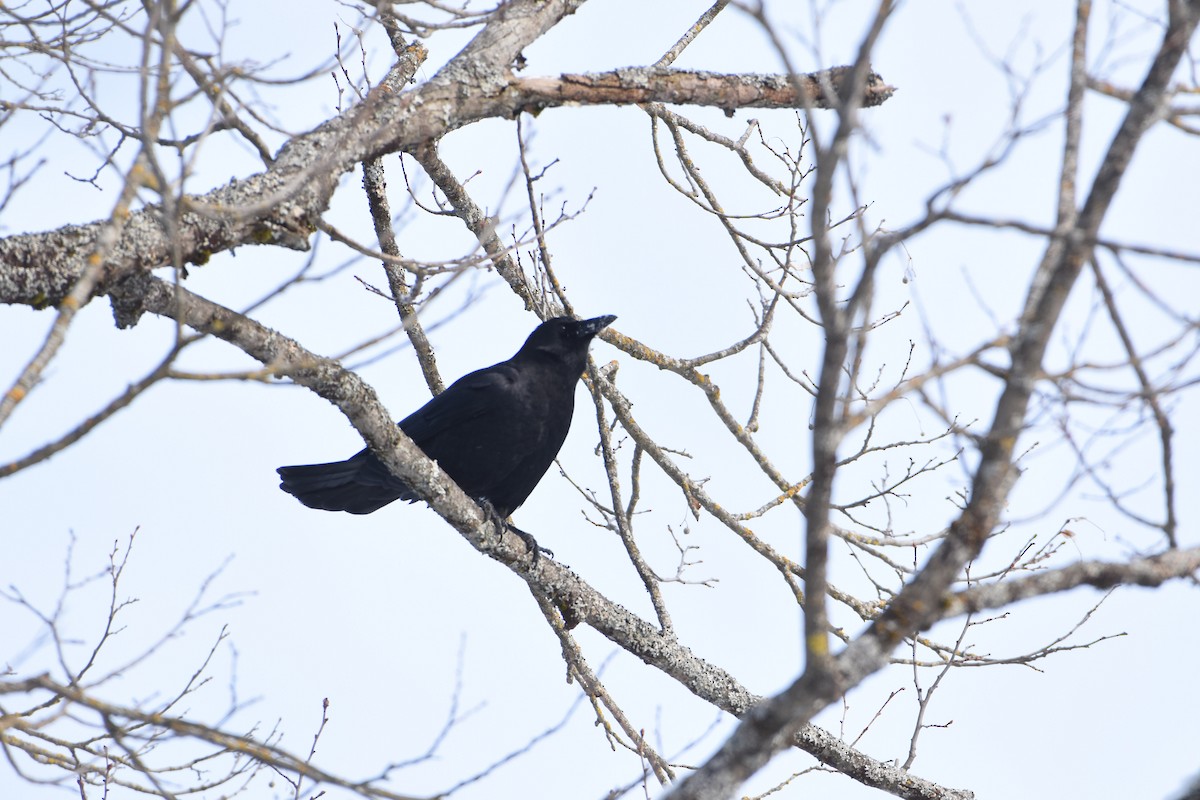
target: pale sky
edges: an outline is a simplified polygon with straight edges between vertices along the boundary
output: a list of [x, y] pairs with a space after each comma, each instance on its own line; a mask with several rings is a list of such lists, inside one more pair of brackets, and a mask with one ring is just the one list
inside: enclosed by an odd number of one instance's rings
[[[309, 511], [277, 488], [276, 466], [348, 458], [362, 443], [334, 407], [302, 388], [228, 380], [161, 383], [67, 451], [0, 482], [7, 555], [0, 561], [0, 587], [15, 587], [41, 610], [53, 610], [71, 542], [73, 579], [96, 573], [138, 532], [118, 596], [137, 598], [102, 662], [112, 670], [169, 632], [210, 574], [204, 607], [221, 602], [102, 690], [113, 702], [149, 701], [176, 691], [226, 629], [205, 685], [184, 707], [198, 721], [220, 722], [233, 693], [245, 707], [223, 725], [232, 730], [282, 731], [281, 746], [307, 754], [327, 697], [331, 710], [313, 762], [347, 778], [366, 778], [427, 751], [457, 702], [458, 721], [433, 758], [393, 773], [392, 790], [417, 796], [447, 790], [570, 716], [563, 729], [455, 797], [598, 797], [639, 775], [636, 757], [610, 749], [521, 580], [474, 550], [422, 504], [395, 504], [367, 517]], [[1035, 664], [952, 670], [931, 705], [913, 774], [982, 798], [1169, 797], [1199, 768], [1200, 696], [1195, 680], [1200, 591], [1181, 582], [1155, 590], [1119, 589], [1068, 643], [1115, 637]], [[864, 116], [867, 134], [854, 141], [855, 172], [871, 223], [897, 229], [921, 214], [929, 192], [947, 180], [943, 143], [956, 170], [967, 172], [999, 143], [1011, 112], [1010, 84], [981, 46], [1025, 76], [1046, 64], [1022, 106], [1020, 124], [1049, 119], [1003, 166], [964, 193], [959, 209], [1051, 226], [1058, 169], [1071, 11], [1067, 4], [903, 3], [879, 45], [873, 65], [898, 94]], [[644, 112], [623, 108], [549, 110], [525, 123], [539, 165], [559, 159], [540, 184], [548, 214], [588, 207], [550, 235], [554, 265], [581, 315], [618, 314], [614, 328], [672, 355], [699, 355], [751, 332], [750, 288], [721, 229], [664, 185], [655, 165]], [[800, 671], [800, 613], [773, 571], [712, 519], [692, 519], [677, 491], [647, 464], [639, 539], [653, 565], [670, 575], [677, 557], [672, 531], [699, 548], [689, 583], [665, 585], [681, 640], [761, 694], [785, 687]], [[1022, 234], [943, 225], [915, 239], [880, 271], [875, 312], [904, 311], [874, 338], [867, 358], [893, 382], [914, 340], [917, 365], [928, 363], [927, 328], [953, 357], [1010, 328], [1043, 242]], [[0, 432], [0, 464], [52, 440], [142, 376], [168, 349], [174, 325], [148, 316], [134, 330], [116, 331], [107, 302], [95, 301], [82, 312], [42, 383]], [[1015, 524], [985, 551], [980, 570], [1003, 566], [1031, 538], [1041, 547], [1064, 525], [1075, 533], [1049, 566], [1161, 550], [1160, 538], [1111, 511], [1086, 481], [1047, 513], [1073, 463], [1049, 417], [1022, 444], [1034, 446], [1008, 512]], [[527, 76], [652, 64], [709, 3], [645, 3], [591, 2], [527, 51]], [[754, 509], [772, 494], [730, 447], [702, 435], [716, 424], [698, 394], [599, 341], [591, 349], [598, 362], [620, 361], [619, 385], [661, 443], [689, 449], [688, 469], [714, 493]], [[610, 692], [667, 757], [697, 765], [726, 738], [734, 722], [585, 627], [575, 635]], [[1196, 252], [1194, 141], [1161, 124], [1142, 146], [1102, 233], [1117, 240]], [[536, 322], [492, 271], [467, 275], [426, 311], [439, 362], [447, 381], [512, 355]], [[322, 282], [301, 285], [254, 315], [317, 353], [335, 356], [395, 325], [395, 309], [353, 278], [386, 285], [378, 265], [364, 260]], [[652, 619], [646, 595], [614, 535], [588, 522], [580, 495], [553, 468], [514, 519], [587, 581], [636, 613]], [[274, 74], [297, 75], [333, 50], [333, 25], [354, 20], [340, 4], [307, 0], [281, 15], [256, 4], [232, 4], [226, 60], [283, 58]], [[36, 182], [0, 215], [0, 236], [105, 217], [116, 196], [111, 172], [94, 188], [66, 177], [95, 171], [90, 153], [66, 146], [50, 150]], [[816, 722], [852, 740], [871, 722], [858, 747], [879, 760], [905, 760], [917, 700], [909, 667], [881, 671]], [[481, 205], [519, 211], [522, 188], [505, 197], [515, 161], [515, 124], [490, 120], [446, 137], [441, 151]], [[1091, 589], [1024, 602], [966, 636], [977, 652], [1015, 656], [1064, 635], [1102, 596]], [[249, 246], [192, 269], [186, 287], [228, 307], [243, 308], [299, 269], [311, 254]], [[728, 9], [675, 66], [729, 72], [779, 72], [779, 62], [749, 19]], [[849, 62], [872, 5], [844, 1], [820, 30], [821, 61], [796, 39], [815, 37], [809, 12], [768, 3], [804, 70]], [[897, 531], [935, 532], [953, 516], [963, 468], [953, 464], [927, 478], [894, 510]], [[1111, 48], [1102, 53], [1107, 4], [1097, 4], [1092, 62], [1114, 81], [1136, 86], [1155, 37], [1127, 15]], [[1182, 546], [1196, 546], [1197, 402], [1183, 394], [1174, 406]], [[36, 619], [13, 603], [0, 602], [1, 660], [22, 676], [56, 667]], [[790, 474], [804, 474], [810, 409], [796, 392], [765, 408], [762, 434]], [[429, 397], [412, 352], [404, 347], [360, 370], [399, 420]], [[0, 384], [6, 389], [40, 344], [52, 313], [0, 306]], [[397, 231], [405, 254], [453, 259], [474, 246], [459, 222], [415, 213]], [[591, 400], [582, 386], [562, 463], [576, 483], [604, 493]], [[336, 113], [337, 93], [331, 78], [265, 98], [286, 129], [300, 133]], [[72, 593], [61, 615], [75, 665], [96, 641], [109, 601], [99, 580]], [[254, 154], [218, 135], [203, 146], [194, 192], [261, 170]], [[778, 147], [799, 147], [795, 120], [785, 112], [682, 110], [734, 139], [757, 117]], [[1057, 335], [1053, 365], [1090, 323], [1097, 328], [1084, 360], [1120, 361], [1113, 337], [1088, 315], [1096, 299], [1081, 286]], [[1138, 274], [1186, 313], [1200, 294], [1195, 267], [1142, 260]], [[1081, 186], [1086, 187], [1122, 110], [1116, 101], [1088, 98]], [[987, 425], [999, 383], [974, 371], [946, 387], [963, 418]], [[358, 171], [345, 177], [327, 219], [371, 242]], [[1150, 435], [1112, 456], [1113, 480], [1133, 487], [1157, 468], [1155, 438]], [[737, 163], [697, 147], [706, 177], [723, 184], [731, 212], [760, 208], [761, 195], [738, 195]], [[191, 347], [180, 364], [199, 373], [253, 368], [241, 352], [215, 340]], [[712, 368], [730, 405], [749, 413], [757, 357]], [[775, 796], [884, 797], [842, 776], [812, 774]], [[803, 520], [787, 506], [753, 524], [774, 546], [799, 558]], [[935, 434], [936, 422], [916, 402], [896, 405], [883, 421], [888, 435]], [[1170, 334], [1159, 316], [1122, 284], [1138, 343], [1147, 349]], [[754, 795], [815, 762], [799, 750], [783, 754], [742, 789]], [[781, 331], [798, 363], [813, 369], [814, 331], [789, 321]], [[849, 552], [835, 548], [832, 578], [852, 591], [870, 591]], [[58, 797], [64, 789], [29, 787], [0, 765], [0, 797]], [[386, 42], [375, 30], [367, 40], [369, 76], [378, 80], [390, 61]], [[2, 156], [45, 129], [31, 118], [6, 128]], [[466, 39], [434, 37], [425, 79]], [[353, 254], [322, 239], [317, 272], [332, 269]], [[404, 206], [403, 178], [396, 157], [386, 159], [394, 211]], [[843, 475], [837, 491], [858, 492], [845, 481], [879, 479], [875, 468]], [[929, 635], [953, 643], [963, 620], [949, 620]], [[1158, 517], [1153, 490], [1129, 502]], [[281, 782], [252, 796], [290, 796]], [[196, 25], [191, 46], [214, 48]], [[1104, 415], [1086, 408], [1079, 413], [1102, 427]], [[904, 689], [872, 723], [890, 691]]]

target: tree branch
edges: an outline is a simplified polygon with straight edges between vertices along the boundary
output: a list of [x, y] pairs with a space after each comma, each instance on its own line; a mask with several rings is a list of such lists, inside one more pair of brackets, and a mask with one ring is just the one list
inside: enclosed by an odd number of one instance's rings
[[[864, 633], [835, 658], [839, 681], [829, 682], [807, 672], [783, 692], [751, 710], [722, 748], [702, 767], [670, 794], [673, 799], [723, 798], [731, 795], [743, 777], [753, 773], [790, 742], [790, 732], [799, 728], [841, 694], [887, 664], [891, 653], [899, 643], [943, 618], [945, 593], [969, 561], [977, 556], [1000, 519], [1001, 510], [1016, 477], [1012, 462], [1016, 442], [1022, 431], [1030, 399], [1049, 337], [1090, 247], [1074, 244], [1068, 247], [1053, 239], [1043, 256], [1029, 294], [1020, 330], [1012, 349], [1012, 364], [988, 434], [984, 439], [967, 506], [919, 574], [911, 580]], [[1145, 79], [1109, 149], [1079, 217], [1078, 228], [1084, 240], [1094, 238], [1139, 141], [1167, 105], [1166, 87], [1189, 42], [1200, 14], [1200, 0], [1172, 4], [1171, 21]]]
[[1066, 591], [1082, 586], [1091, 586], [1101, 590], [1123, 585], [1155, 587], [1174, 579], [1192, 577], [1196, 581], [1196, 574], [1200, 567], [1200, 547], [1179, 550], [1173, 549], [1157, 555], [1132, 560], [1124, 563], [1087, 561], [1017, 579], [1011, 579], [996, 583], [973, 587], [948, 597], [942, 605], [946, 617], [1003, 607], [1020, 600], [1042, 595]]
[[[333, 360], [318, 357], [294, 341], [250, 319], [153, 276], [137, 274], [113, 290], [121, 303], [168, 317], [233, 344], [281, 376], [287, 376], [335, 404], [392, 472], [407, 483], [477, 550], [505, 564], [530, 585], [537, 595], [549, 598], [567, 616], [590, 625], [610, 641], [673, 678], [699, 698], [735, 716], [741, 716], [761, 701], [725, 670], [698, 657], [674, 637], [613, 602], [566, 567], [544, 557], [533, 563], [522, 540], [510, 532], [496, 530], [471, 498], [467, 497], [394, 423], [372, 388]], [[794, 736], [793, 743], [823, 762], [868, 785], [894, 792], [897, 786], [907, 787], [900, 796], [921, 799], [969, 797], [871, 759], [820, 728], [807, 725]]]
[[[514, 78], [508, 72], [478, 92], [462, 93], [446, 68], [418, 90], [397, 93], [427, 56], [422, 46], [414, 43], [386, 80], [360, 105], [285, 144], [268, 170], [201, 195], [183, 197], [175, 239], [168, 234], [161, 207], [151, 206], [132, 214], [104, 267], [106, 273], [97, 293], [129, 270], [149, 270], [169, 263], [175, 247], [186, 264], [204, 264], [213, 254], [252, 244], [275, 244], [303, 251], [341, 176], [362, 161], [431, 143], [453, 130], [485, 118], [510, 118], [524, 111], [568, 104], [689, 103], [732, 109], [739, 107], [804, 107], [805, 99], [786, 76], [726, 75], [680, 71], [620, 70], [600, 75], [578, 75], [559, 78]], [[99, 222], [0, 239], [0, 302], [42, 307], [59, 303], [79, 278], [107, 223]], [[801, 77], [798, 86], [839, 85], [849, 67]], [[893, 91], [874, 75], [863, 105], [882, 103]], [[125, 327], [137, 322], [117, 309], [117, 322]], [[826, 94], [814, 93], [811, 101], [820, 107]], [[564, 2], [544, 4], [565, 13]]]
[[[803, 108], [807, 94], [813, 107], [827, 109], [836, 107], [838, 94], [852, 83], [853, 67], [841, 66], [817, 72], [796, 76], [796, 81], [787, 75], [723, 74], [701, 71], [637, 68], [620, 69], [602, 73], [565, 74], [558, 78], [519, 78], [513, 81], [508, 91], [515, 94], [515, 109], [537, 113], [543, 109], [572, 103], [587, 105], [615, 105], [656, 103], [719, 107], [731, 111], [743, 108]], [[886, 84], [877, 73], [871, 72], [859, 99], [863, 107], [879, 106], [893, 95], [895, 88]]]

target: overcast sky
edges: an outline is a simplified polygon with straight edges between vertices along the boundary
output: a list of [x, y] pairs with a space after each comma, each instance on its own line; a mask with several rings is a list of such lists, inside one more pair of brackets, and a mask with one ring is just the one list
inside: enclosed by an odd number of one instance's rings
[[[138, 532], [119, 595], [137, 599], [104, 662], [112, 668], [166, 634], [211, 574], [202, 606], [226, 599], [105, 689], [120, 703], [171, 693], [201, 663], [223, 628], [228, 636], [187, 713], [217, 723], [235, 693], [246, 704], [227, 727], [281, 731], [284, 748], [307, 753], [326, 697], [332, 705], [315, 761], [345, 777], [367, 777], [427, 751], [456, 703], [461, 719], [432, 759], [394, 773], [394, 790], [417, 795], [443, 791], [571, 716], [563, 729], [457, 797], [597, 797], [639, 773], [633, 756], [611, 752], [520, 579], [470, 548], [424, 505], [394, 505], [366, 518], [311, 512], [277, 489], [276, 466], [347, 458], [362, 442], [334, 407], [302, 388], [232, 380], [160, 384], [64, 453], [0, 482], [4, 544], [0, 581], [48, 611], [60, 594], [68, 552], [75, 579], [98, 572]], [[984, 798], [1167, 797], [1200, 768], [1200, 696], [1195, 679], [1200, 592], [1179, 582], [1154, 591], [1123, 589], [1110, 596], [1071, 642], [1126, 634], [1028, 666], [954, 670], [931, 706], [913, 773]], [[904, 3], [880, 42], [873, 66], [899, 92], [883, 106], [864, 112], [866, 132], [853, 143], [857, 178], [872, 223], [895, 229], [921, 214], [929, 191], [993, 153], [1012, 112], [1012, 86], [997, 64], [1006, 57], [1022, 77], [1045, 67], [1021, 107], [1020, 125], [1047, 119], [1003, 167], [964, 194], [962, 209], [1049, 226], [1053, 218], [1069, 36], [1073, 20], [1069, 3]], [[559, 159], [543, 180], [547, 209], [587, 210], [550, 235], [555, 267], [581, 315], [618, 314], [614, 328], [673, 355], [698, 355], [750, 333], [749, 291], [722, 231], [663, 184], [655, 165], [646, 115], [635, 108], [549, 110], [525, 122], [538, 165]], [[672, 530], [701, 548], [690, 577], [718, 583], [666, 586], [682, 641], [762, 694], [783, 688], [800, 672], [799, 613], [778, 579], [711, 519], [693, 520], [666, 480], [648, 474], [644, 548], [662, 569], [673, 568]], [[869, 356], [893, 377], [909, 346], [932, 332], [950, 354], [964, 354], [1011, 325], [1043, 242], [1014, 232], [942, 227], [914, 240], [880, 272], [877, 313], [905, 309]], [[118, 332], [105, 301], [84, 308], [43, 382], [0, 432], [0, 464], [52, 440], [145, 373], [168, 349], [174, 326], [157, 318]], [[1033, 536], [1039, 547], [1064, 525], [1075, 533], [1053, 564], [1155, 551], [1159, 539], [1112, 513], [1086, 485], [1045, 515], [1072, 463], [1047, 418], [1027, 444], [1039, 476], [1014, 492], [1010, 536], [979, 565], [999, 566]], [[653, 63], [709, 4], [594, 0], [527, 51], [526, 76]], [[1161, 125], [1142, 146], [1103, 231], [1110, 238], [1196, 252], [1195, 213], [1200, 204], [1193, 140]], [[699, 764], [732, 730], [731, 721], [586, 628], [577, 637], [608, 688], [669, 757]], [[466, 275], [424, 312], [446, 379], [511, 356], [536, 322], [492, 271]], [[395, 310], [353, 277], [385, 285], [377, 265], [364, 261], [268, 305], [255, 316], [318, 353], [336, 356], [395, 325]], [[586, 520], [580, 496], [554, 467], [514, 520], [597, 588], [643, 616], [650, 605], [616, 538]], [[354, 17], [341, 4], [308, 0], [287, 5], [231, 3], [226, 60], [273, 61], [277, 76], [296, 75], [328, 54]], [[0, 215], [0, 235], [99, 220], [111, 211], [117, 182], [107, 173], [92, 187], [70, 178], [95, 171], [94, 155], [57, 137], [36, 182]], [[817, 722], [853, 740], [894, 689], [905, 687], [857, 746], [879, 760], [906, 759], [915, 701], [910, 671], [898, 666], [875, 676]], [[442, 154], [482, 204], [514, 211], [515, 125], [490, 120], [446, 137]], [[621, 362], [620, 383], [663, 443], [698, 444], [686, 437], [713, 424], [709, 412], [662, 374], [597, 341], [595, 359]], [[190, 271], [187, 288], [232, 308], [246, 307], [299, 269], [311, 254], [246, 247]], [[997, 658], [1051, 642], [1086, 615], [1101, 594], [1085, 590], [1017, 605], [1007, 617], [973, 629], [967, 639]], [[770, 3], [802, 70], [850, 62], [872, 5], [843, 1], [816, 32], [808, 10]], [[779, 60], [748, 18], [729, 10], [685, 52], [676, 67], [733, 72], [780, 72]], [[1140, 80], [1155, 33], [1126, 14], [1113, 44], [1101, 53], [1108, 4], [1097, 4], [1092, 63], [1128, 87]], [[360, 369], [398, 419], [429, 397], [412, 352], [402, 346]], [[54, 656], [28, 611], [0, 601], [1, 659], [22, 676], [53, 668]], [[1182, 545], [1196, 545], [1197, 402], [1184, 396], [1175, 408]], [[0, 386], [8, 387], [40, 344], [51, 313], [0, 306]], [[952, 465], [923, 485], [897, 517], [907, 530], [934, 532], [953, 516], [963, 469]], [[268, 110], [286, 129], [301, 133], [337, 112], [333, 79], [267, 95]], [[414, 258], [457, 258], [474, 246], [458, 220], [404, 216], [400, 247]], [[576, 483], [603, 490], [592, 407], [582, 386], [562, 462]], [[769, 497], [719, 444], [693, 451], [689, 469], [753, 508]], [[260, 171], [255, 154], [215, 136], [198, 159], [193, 192]], [[796, 123], [787, 113], [690, 110], [687, 114], [736, 139], [755, 116], [780, 146], [799, 147]], [[90, 647], [103, 623], [108, 591], [101, 580], [71, 593], [62, 627]], [[1089, 98], [1081, 185], [1086, 186], [1122, 112], [1118, 102]], [[791, 473], [807, 460], [807, 405], [769, 408]], [[345, 177], [328, 218], [340, 228], [371, 242], [359, 172]], [[1143, 277], [1194, 313], [1200, 282], [1187, 268], [1152, 262]], [[191, 348], [181, 365], [200, 373], [252, 368], [253, 363], [221, 341]], [[953, 387], [961, 413], [987, 423], [999, 384], [981, 375]], [[882, 797], [841, 776], [807, 775], [781, 796]], [[1152, 436], [1115, 454], [1118, 479], [1129, 485], [1158, 466]], [[788, 507], [761, 522], [778, 548], [798, 556], [802, 520]], [[716, 371], [729, 398], [749, 409], [756, 359]], [[813, 760], [787, 752], [744, 790], [759, 793]], [[1054, 358], [1088, 325], [1092, 297], [1075, 295]], [[0, 157], [36, 139], [46, 128], [34, 117], [6, 127]], [[0, 765], [0, 797], [54, 797], [65, 791], [25, 785]], [[386, 41], [375, 30], [366, 39], [368, 74], [378, 80], [391, 61]], [[466, 38], [436, 37], [418, 79], [429, 78]], [[317, 246], [318, 272], [334, 268], [353, 254], [323, 239]], [[895, 410], [887, 425], [933, 430], [917, 407]], [[1158, 316], [1134, 316], [1144, 347], [1166, 335]], [[833, 579], [861, 589], [856, 563], [838, 551]], [[394, 210], [405, 204], [398, 158], [387, 158]], [[733, 182], [738, 165], [713, 157], [704, 174]], [[1095, 361], [1120, 360], [1106, 333], [1092, 339]], [[811, 330], [796, 328], [795, 357], [815, 350]], [[936, 627], [931, 636], [954, 640], [962, 620]], [[735, 211], [762, 200], [730, 194]], [[354, 365], [402, 340], [345, 359]], [[798, 40], [820, 37], [820, 58]], [[206, 47], [198, 17], [187, 32]], [[114, 90], [108, 97], [117, 107], [134, 101]]]

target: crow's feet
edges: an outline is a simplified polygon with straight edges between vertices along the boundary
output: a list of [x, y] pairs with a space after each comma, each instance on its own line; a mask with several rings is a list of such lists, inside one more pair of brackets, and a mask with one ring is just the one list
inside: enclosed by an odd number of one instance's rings
[[543, 553], [548, 557], [553, 559], [554, 555], [553, 551], [539, 545], [533, 535], [517, 527], [509, 522], [505, 522], [507, 529], [522, 539], [526, 545], [527, 549], [532, 555], [532, 562], [535, 566]]
[[539, 545], [533, 535], [517, 527], [503, 517], [487, 499], [482, 498], [475, 500], [485, 511], [489, 519], [496, 524], [499, 528], [508, 530], [522, 539], [532, 557], [532, 562], [535, 566], [543, 553], [550, 558], [554, 557], [553, 551]]

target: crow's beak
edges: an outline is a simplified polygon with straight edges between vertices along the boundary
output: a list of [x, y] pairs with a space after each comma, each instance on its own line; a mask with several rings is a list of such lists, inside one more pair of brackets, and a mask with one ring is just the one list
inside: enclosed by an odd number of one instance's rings
[[579, 321], [575, 330], [576, 335], [583, 337], [590, 337], [594, 336], [618, 318], [614, 315], [605, 315], [585, 320]]

